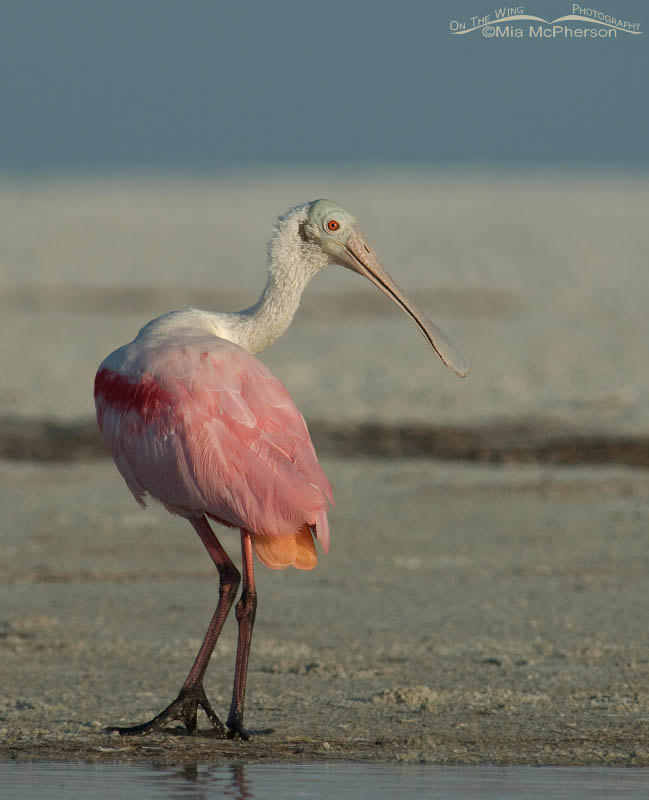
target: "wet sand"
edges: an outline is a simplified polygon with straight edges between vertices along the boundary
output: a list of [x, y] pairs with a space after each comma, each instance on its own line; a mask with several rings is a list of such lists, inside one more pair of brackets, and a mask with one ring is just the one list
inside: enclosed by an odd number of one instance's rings
[[[639, 210], [648, 197], [643, 181], [394, 177], [321, 179], [318, 190], [301, 178], [262, 181], [258, 192], [243, 181], [64, 182], [0, 187], [1, 224], [9, 244], [0, 323], [5, 341], [0, 413], [2, 521], [0, 528], [0, 758], [114, 761], [349, 760], [457, 763], [649, 765], [649, 645], [647, 600], [649, 484], [645, 455], [649, 408], [643, 341], [647, 341], [648, 235]], [[313, 573], [258, 571], [259, 603], [250, 664], [247, 723], [257, 735], [248, 743], [160, 734], [132, 739], [102, 733], [104, 725], [143, 722], [177, 695], [217, 600], [217, 577], [190, 526], [158, 508], [141, 511], [92, 436], [90, 386], [97, 362], [152, 316], [184, 302], [233, 308], [253, 300], [261, 282], [263, 246], [272, 216], [289, 203], [315, 194], [334, 196], [352, 208], [392, 273], [465, 348], [475, 367], [467, 381], [459, 381], [434, 360], [413, 327], [356, 278], [344, 273], [313, 284], [292, 330], [263, 358], [290, 388], [321, 444], [322, 462], [335, 488], [331, 550]], [[237, 626], [229, 620], [208, 672], [205, 688], [220, 714], [228, 714]], [[390, 217], [410, 234], [401, 242], [380, 220]], [[236, 535], [223, 531], [223, 543], [236, 554]], [[240, 226], [244, 207], [252, 220], [250, 236]], [[233, 269], [213, 265], [219, 247]], [[582, 453], [578, 459], [546, 456], [548, 452]], [[225, 301], [203, 292], [221, 286]]]
[[[4, 561], [0, 571], [3, 704], [0, 711], [4, 757], [139, 759], [321, 758], [423, 761], [442, 763], [649, 764], [649, 645], [646, 622], [647, 531], [649, 484], [646, 472], [619, 468], [580, 469], [442, 464], [431, 461], [324, 460], [337, 495], [332, 549], [313, 573], [258, 571], [260, 601], [250, 666], [247, 720], [253, 731], [274, 730], [247, 743], [155, 736], [127, 739], [101, 733], [103, 725], [136, 723], [151, 717], [174, 697], [195, 653], [216, 600], [217, 584], [213, 569], [188, 525], [158, 509], [140, 510], [133, 504], [110, 465], [3, 465]], [[228, 710], [237, 627], [231, 620], [218, 644], [205, 689], [223, 714]], [[236, 553], [235, 535], [226, 532], [222, 540]]]

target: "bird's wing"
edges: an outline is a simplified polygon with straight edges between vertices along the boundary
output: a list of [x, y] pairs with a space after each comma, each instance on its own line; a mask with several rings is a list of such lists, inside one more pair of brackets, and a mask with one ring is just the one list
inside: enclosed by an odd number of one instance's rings
[[317, 535], [326, 550], [328, 545], [327, 506], [332, 499], [331, 487], [318, 463], [304, 420], [282, 383], [261, 362], [241, 348], [225, 340], [203, 338], [150, 348], [135, 358], [126, 356], [130, 374], [98, 373], [97, 405], [101, 428], [119, 468], [139, 502], [148, 492], [175, 513], [206, 513], [231, 524], [273, 537], [296, 531], [306, 523], [317, 526]]

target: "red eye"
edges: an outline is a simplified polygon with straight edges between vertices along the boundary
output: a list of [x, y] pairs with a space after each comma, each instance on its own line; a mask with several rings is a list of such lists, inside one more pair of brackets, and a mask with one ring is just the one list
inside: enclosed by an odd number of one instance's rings
[[340, 223], [336, 220], [335, 219], [331, 219], [327, 224], [327, 226], [328, 230], [333, 232], [337, 231], [340, 227]]

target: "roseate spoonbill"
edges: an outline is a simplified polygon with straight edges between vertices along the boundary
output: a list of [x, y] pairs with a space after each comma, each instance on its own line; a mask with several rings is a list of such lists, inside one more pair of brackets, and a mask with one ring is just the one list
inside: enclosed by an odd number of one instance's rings
[[[463, 354], [410, 301], [387, 274], [348, 211], [323, 198], [294, 208], [278, 219], [270, 244], [267, 284], [257, 304], [238, 313], [212, 313], [191, 308], [168, 313], [144, 325], [133, 342], [117, 349], [102, 362], [94, 382], [98, 424], [119, 470], [137, 501], [144, 506], [147, 494], [158, 500], [172, 513], [186, 518], [197, 532], [220, 574], [219, 599], [203, 643], [177, 698], [151, 721], [131, 727], [110, 728], [124, 734], [139, 734], [162, 728], [169, 720], [181, 720], [191, 734], [197, 731], [197, 709], [201, 706], [218, 736], [250, 738], [242, 722], [248, 658], [257, 601], [253, 569], [253, 552], [267, 567], [312, 569], [318, 562], [313, 537], [317, 538], [326, 554], [329, 546], [328, 506], [333, 500], [330, 484], [318, 463], [304, 420], [282, 383], [254, 356], [272, 343], [289, 327], [307, 282], [324, 267], [335, 262], [366, 277], [403, 309], [413, 320], [443, 362], [462, 377], [470, 370]], [[205, 694], [202, 681], [220, 631], [236, 597], [241, 576], [213, 532], [207, 518], [241, 531], [243, 590], [235, 609], [239, 630], [232, 700], [226, 726], [219, 720]]]

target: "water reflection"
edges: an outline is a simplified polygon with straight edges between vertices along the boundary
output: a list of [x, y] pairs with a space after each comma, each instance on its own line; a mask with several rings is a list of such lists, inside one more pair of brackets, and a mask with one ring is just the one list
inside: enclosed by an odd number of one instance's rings
[[157, 772], [156, 779], [160, 780], [164, 794], [159, 795], [170, 798], [185, 798], [190, 797], [194, 800], [204, 800], [218, 796], [227, 797], [236, 800], [254, 800], [251, 777], [246, 777], [246, 770], [251, 767], [241, 763], [215, 766], [211, 767], [195, 763], [174, 767], [165, 766], [153, 769]]
[[15, 800], [62, 798], [66, 800], [97, 800], [125, 798], [183, 800], [205, 800], [224, 797], [236, 800], [328, 800], [333, 797], [343, 797], [347, 800], [385, 800], [393, 798], [424, 798], [431, 800], [597, 800], [601, 798], [644, 799], [649, 795], [649, 769], [488, 767], [438, 767], [427, 765], [316, 764], [252, 764], [152, 766], [77, 764], [11, 763], [0, 765], [0, 795]]

